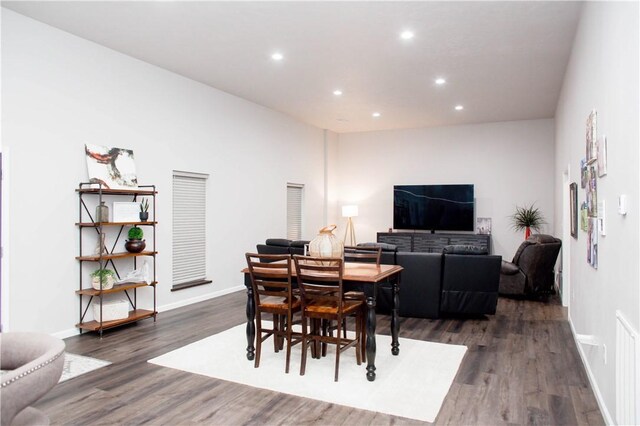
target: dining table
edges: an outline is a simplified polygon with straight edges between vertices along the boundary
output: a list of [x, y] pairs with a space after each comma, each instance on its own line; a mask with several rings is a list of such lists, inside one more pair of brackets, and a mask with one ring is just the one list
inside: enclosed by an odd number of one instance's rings
[[[366, 340], [365, 347], [367, 363], [366, 376], [369, 381], [374, 381], [376, 377], [376, 314], [375, 309], [379, 284], [387, 282], [391, 285], [392, 295], [391, 326], [391, 353], [397, 356], [399, 352], [399, 321], [398, 317], [399, 307], [400, 276], [403, 268], [398, 265], [352, 262], [344, 262], [343, 285], [346, 291], [361, 291], [365, 294], [367, 307], [366, 326]], [[255, 302], [248, 267], [241, 271], [244, 275], [244, 283], [247, 289], [246, 315], [247, 319], [246, 331], [247, 343], [247, 360], [255, 360]], [[295, 282], [295, 270], [292, 270], [292, 278]]]

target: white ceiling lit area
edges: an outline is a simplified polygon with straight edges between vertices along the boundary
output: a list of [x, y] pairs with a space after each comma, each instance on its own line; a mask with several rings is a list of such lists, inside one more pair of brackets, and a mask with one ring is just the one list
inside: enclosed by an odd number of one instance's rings
[[1, 3], [4, 7], [115, 50], [280, 112], [317, 127], [341, 133], [390, 129], [440, 126], [553, 117], [582, 5], [577, 2], [167, 2], [114, 2], [22, 1]]

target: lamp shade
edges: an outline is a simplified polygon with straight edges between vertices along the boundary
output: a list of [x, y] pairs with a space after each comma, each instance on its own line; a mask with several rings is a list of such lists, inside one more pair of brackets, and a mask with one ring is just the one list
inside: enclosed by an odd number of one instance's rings
[[358, 215], [358, 206], [356, 205], [346, 205], [342, 207], [342, 216], [345, 217], [357, 217]]

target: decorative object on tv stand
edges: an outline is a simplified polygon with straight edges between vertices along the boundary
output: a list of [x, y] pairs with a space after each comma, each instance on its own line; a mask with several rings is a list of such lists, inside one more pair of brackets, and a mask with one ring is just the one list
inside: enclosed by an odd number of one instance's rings
[[525, 205], [524, 207], [516, 206], [516, 212], [510, 217], [512, 222], [512, 229], [519, 231], [525, 230], [525, 240], [529, 238], [532, 229], [540, 233], [541, 226], [546, 223], [544, 218], [538, 207], [535, 207], [535, 202], [529, 206]]
[[311, 256], [316, 257], [329, 257], [338, 258], [343, 257], [344, 251], [344, 245], [332, 232], [338, 227], [334, 224], [321, 228], [318, 236], [309, 243], [309, 251]]
[[480, 235], [489, 235], [491, 234], [492, 226], [492, 219], [490, 218], [478, 217], [476, 220], [476, 233]]
[[107, 290], [113, 288], [116, 276], [113, 270], [107, 269], [98, 269], [91, 273], [92, 283], [92, 287], [97, 290]]
[[[353, 223], [352, 218], [358, 216], [358, 205], [346, 205], [342, 207], [342, 216], [348, 218], [347, 224], [344, 236], [343, 241], [345, 245], [354, 246], [356, 245], [355, 229]], [[347, 245], [347, 235], [349, 239], [349, 243]]]
[[129, 149], [102, 146], [98, 145], [85, 144], [85, 150], [89, 180], [93, 184], [102, 184], [105, 188], [112, 189], [134, 189], [138, 187], [133, 151]]
[[128, 252], [133, 253], [139, 253], [143, 251], [146, 246], [146, 242], [142, 239], [144, 235], [143, 230], [135, 225], [134, 227], [130, 228], [128, 232], [128, 239], [125, 243], [125, 248]]
[[149, 203], [148, 199], [144, 198], [140, 203], [140, 211], [139, 215], [140, 221], [145, 222], [148, 220], [149, 214], [148, 210], [149, 208]]
[[105, 222], [109, 222], [109, 209], [107, 205], [106, 205], [104, 201], [101, 201], [99, 205], [96, 206], [95, 217], [95, 222], [98, 223]]

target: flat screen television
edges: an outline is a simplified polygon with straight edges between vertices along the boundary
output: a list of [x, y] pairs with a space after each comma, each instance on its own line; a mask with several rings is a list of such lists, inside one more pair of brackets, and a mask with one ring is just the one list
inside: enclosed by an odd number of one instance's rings
[[474, 231], [474, 184], [452, 184], [450, 185], [394, 185], [394, 213], [393, 217], [394, 229], [442, 231]]

